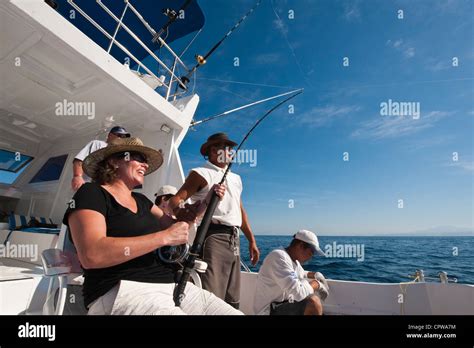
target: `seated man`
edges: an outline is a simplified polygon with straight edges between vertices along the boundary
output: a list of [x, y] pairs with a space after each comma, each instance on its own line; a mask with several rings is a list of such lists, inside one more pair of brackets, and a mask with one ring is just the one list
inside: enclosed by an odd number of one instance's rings
[[300, 230], [295, 234], [291, 243], [287, 248], [274, 250], [266, 257], [260, 269], [258, 276], [254, 301], [254, 310], [256, 314], [285, 315], [322, 315], [323, 310], [320, 298], [324, 300], [328, 294], [328, 285], [322, 273], [304, 271], [301, 264], [309, 260], [316, 253], [323, 256], [325, 255], [320, 248], [318, 240], [314, 233], [306, 230]]

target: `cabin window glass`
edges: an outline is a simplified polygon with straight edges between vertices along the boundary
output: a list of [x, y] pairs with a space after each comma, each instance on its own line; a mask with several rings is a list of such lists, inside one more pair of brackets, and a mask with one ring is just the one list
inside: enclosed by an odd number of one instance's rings
[[49, 158], [46, 162], [30, 181], [30, 183], [36, 183], [41, 182], [54, 181], [59, 180], [63, 169], [67, 159], [67, 155], [63, 155], [55, 157]]
[[33, 159], [33, 157], [22, 154], [19, 152], [14, 152], [0, 149], [0, 184], [11, 184], [20, 176], [22, 172], [26, 169]]
[[25, 155], [19, 152], [15, 152], [4, 150], [0, 150], [0, 170], [7, 171], [7, 172], [16, 173], [26, 166], [29, 163], [33, 160], [33, 157]]

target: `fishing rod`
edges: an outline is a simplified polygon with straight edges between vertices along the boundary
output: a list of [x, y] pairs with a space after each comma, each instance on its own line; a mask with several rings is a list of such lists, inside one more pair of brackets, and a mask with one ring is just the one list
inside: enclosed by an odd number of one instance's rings
[[274, 96], [253, 102], [233, 109], [224, 112], [201, 120], [191, 122], [190, 127], [192, 127], [212, 120], [221, 117], [225, 116], [231, 113], [245, 109], [249, 107], [263, 103], [271, 100], [301, 91], [303, 89], [297, 89], [299, 90], [295, 90]]
[[[191, 248], [185, 259], [183, 269], [177, 285], [174, 290], [173, 298], [176, 306], [179, 306], [184, 298], [183, 297], [187, 282], [189, 280], [191, 273], [194, 268], [195, 262], [201, 253], [202, 247], [213, 216], [219, 202], [219, 198], [214, 190], [200, 225], [197, 230], [195, 239]], [[282, 105], [303, 92], [302, 88], [292, 95], [280, 102], [265, 113], [253, 126], [247, 133], [232, 156], [230, 162], [227, 167], [219, 184], [221, 185], [224, 183], [228, 173], [233, 163], [234, 158], [244, 143], [253, 131], [265, 118]]]
[[185, 84], [189, 82], [192, 74], [201, 66], [207, 63], [207, 59], [232, 33], [235, 30], [240, 26], [242, 22], [246, 20], [247, 17], [251, 15], [260, 4], [262, 0], [257, 0], [256, 4], [228, 31], [222, 38], [222, 39], [215, 44], [204, 56], [200, 55], [196, 55], [197, 64], [189, 71], [187, 75], [181, 77], [182, 82]]
[[159, 32], [155, 33], [152, 39], [153, 44], [154, 43], [158, 43], [156, 42], [159, 41], [159, 37], [166, 31], [171, 24], [175, 22], [178, 17], [182, 10], [183, 11], [190, 5], [193, 0], [186, 0], [179, 10], [177, 12], [173, 10], [168, 8], [164, 10], [164, 14], [169, 18], [168, 22], [161, 28]]

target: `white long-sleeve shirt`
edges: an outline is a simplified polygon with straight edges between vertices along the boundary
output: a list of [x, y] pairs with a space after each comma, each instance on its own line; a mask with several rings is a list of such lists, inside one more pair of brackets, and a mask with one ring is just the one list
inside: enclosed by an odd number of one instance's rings
[[260, 315], [268, 315], [270, 312], [270, 304], [273, 302], [279, 302], [292, 299], [293, 301], [298, 302], [304, 299], [315, 292], [307, 279], [306, 279], [308, 272], [304, 270], [298, 261], [293, 261], [284, 249], [277, 249], [268, 254], [261, 267], [258, 275], [254, 300], [254, 313]]

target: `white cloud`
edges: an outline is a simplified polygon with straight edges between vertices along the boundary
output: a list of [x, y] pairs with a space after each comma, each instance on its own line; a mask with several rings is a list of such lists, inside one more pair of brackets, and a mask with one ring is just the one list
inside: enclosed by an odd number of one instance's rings
[[401, 39], [399, 40], [398, 40], [393, 43], [393, 47], [398, 48], [403, 42], [403, 40]]
[[393, 41], [391, 40], [387, 40], [386, 45], [396, 50], [397, 51], [402, 53], [404, 57], [408, 59], [414, 57], [416, 52], [415, 47], [413, 47], [407, 43], [402, 40], [404, 39], [400, 39]]
[[449, 167], [453, 167], [457, 168], [470, 172], [474, 172], [474, 162], [462, 161], [456, 161], [458, 162], [453, 162], [448, 164], [447, 166]]
[[413, 47], [410, 47], [406, 48], [403, 52], [404, 56], [407, 58], [411, 58], [415, 56], [415, 48]]
[[450, 68], [450, 66], [447, 61], [437, 61], [439, 62], [430, 61], [429, 63], [425, 65], [428, 70], [436, 72], [438, 71], [445, 70]]
[[414, 119], [411, 117], [389, 116], [379, 116], [375, 119], [362, 123], [361, 127], [355, 130], [351, 135], [352, 138], [368, 139], [376, 139], [397, 138], [399, 137], [413, 134], [434, 126], [434, 124], [444, 117], [452, 114], [452, 112], [436, 111], [432, 111], [425, 115], [422, 113], [419, 119]]
[[359, 1], [356, 1], [352, 0], [344, 3], [344, 10], [343, 17], [348, 21], [352, 21], [360, 19], [361, 15], [359, 5]]
[[273, 20], [273, 27], [282, 33], [282, 34], [286, 36], [288, 33], [288, 27], [282, 20], [278, 18], [278, 19]]
[[361, 109], [359, 106], [345, 106], [330, 105], [323, 107], [315, 107], [297, 117], [298, 123], [307, 126], [316, 128], [320, 127], [324, 127], [329, 125], [337, 119], [358, 111]]
[[264, 53], [266, 54], [261, 54], [257, 55], [254, 59], [254, 62], [257, 64], [264, 65], [269, 64], [273, 64], [277, 63], [281, 61], [281, 55], [277, 53]]

